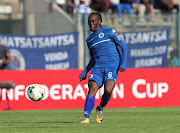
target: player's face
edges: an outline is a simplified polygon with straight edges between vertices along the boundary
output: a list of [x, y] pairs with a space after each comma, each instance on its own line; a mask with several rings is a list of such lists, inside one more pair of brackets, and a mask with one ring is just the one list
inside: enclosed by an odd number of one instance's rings
[[90, 30], [90, 31], [95, 32], [101, 28], [101, 21], [98, 16], [99, 15], [97, 15], [93, 14], [95, 15], [90, 15], [88, 19], [88, 23]]

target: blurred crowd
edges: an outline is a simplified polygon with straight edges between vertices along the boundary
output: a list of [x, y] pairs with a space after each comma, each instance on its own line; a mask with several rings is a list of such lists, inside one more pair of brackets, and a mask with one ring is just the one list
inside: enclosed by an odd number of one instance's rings
[[78, 11], [78, 12], [83, 13], [88, 13], [94, 11], [100, 12], [104, 12], [106, 13], [110, 11], [114, 12], [116, 11], [120, 17], [122, 15], [124, 11], [125, 11], [130, 17], [135, 9], [140, 16], [144, 16], [144, 15], [153, 13], [154, 9], [158, 9], [162, 11], [162, 12], [169, 13], [173, 11], [174, 10], [177, 12], [179, 12], [179, 4], [174, 2], [173, 0], [55, 0], [56, 4], [57, 4], [64, 10], [69, 13], [74, 13]]

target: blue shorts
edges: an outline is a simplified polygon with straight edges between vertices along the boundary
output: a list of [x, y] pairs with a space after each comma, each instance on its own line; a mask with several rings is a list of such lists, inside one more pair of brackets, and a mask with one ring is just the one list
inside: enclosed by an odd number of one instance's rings
[[118, 75], [118, 70], [117, 68], [113, 68], [109, 67], [111, 68], [103, 67], [94, 67], [92, 70], [90, 76], [89, 74], [89, 78], [88, 82], [91, 81], [95, 81], [101, 89], [102, 85], [106, 83], [106, 81], [109, 81], [110, 80], [115, 82], [116, 84], [116, 80]]

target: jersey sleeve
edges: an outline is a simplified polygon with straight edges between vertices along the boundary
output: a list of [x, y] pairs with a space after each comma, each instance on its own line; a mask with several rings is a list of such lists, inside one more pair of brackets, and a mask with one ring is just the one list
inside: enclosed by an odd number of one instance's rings
[[84, 70], [85, 73], [87, 74], [93, 67], [95, 63], [93, 58], [91, 56], [91, 58], [88, 64]]
[[116, 44], [118, 53], [119, 53], [120, 59], [121, 64], [120, 64], [119, 68], [121, 68], [125, 70], [126, 68], [127, 61], [128, 55], [128, 48], [126, 44], [115, 30], [112, 29], [110, 33], [110, 37], [112, 38], [112, 42], [113, 40], [115, 44]]

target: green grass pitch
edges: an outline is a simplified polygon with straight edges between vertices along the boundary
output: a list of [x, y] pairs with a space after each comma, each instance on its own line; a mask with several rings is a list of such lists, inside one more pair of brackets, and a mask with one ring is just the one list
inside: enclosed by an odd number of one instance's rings
[[103, 123], [99, 124], [95, 122], [96, 113], [94, 108], [91, 115], [89, 124], [83, 124], [79, 123], [82, 118], [83, 114], [83, 109], [55, 110], [47, 110], [25, 111], [0, 111], [0, 133], [180, 133], [180, 107], [163, 107], [159, 108], [131, 108], [109, 109], [104, 109], [104, 118]]

